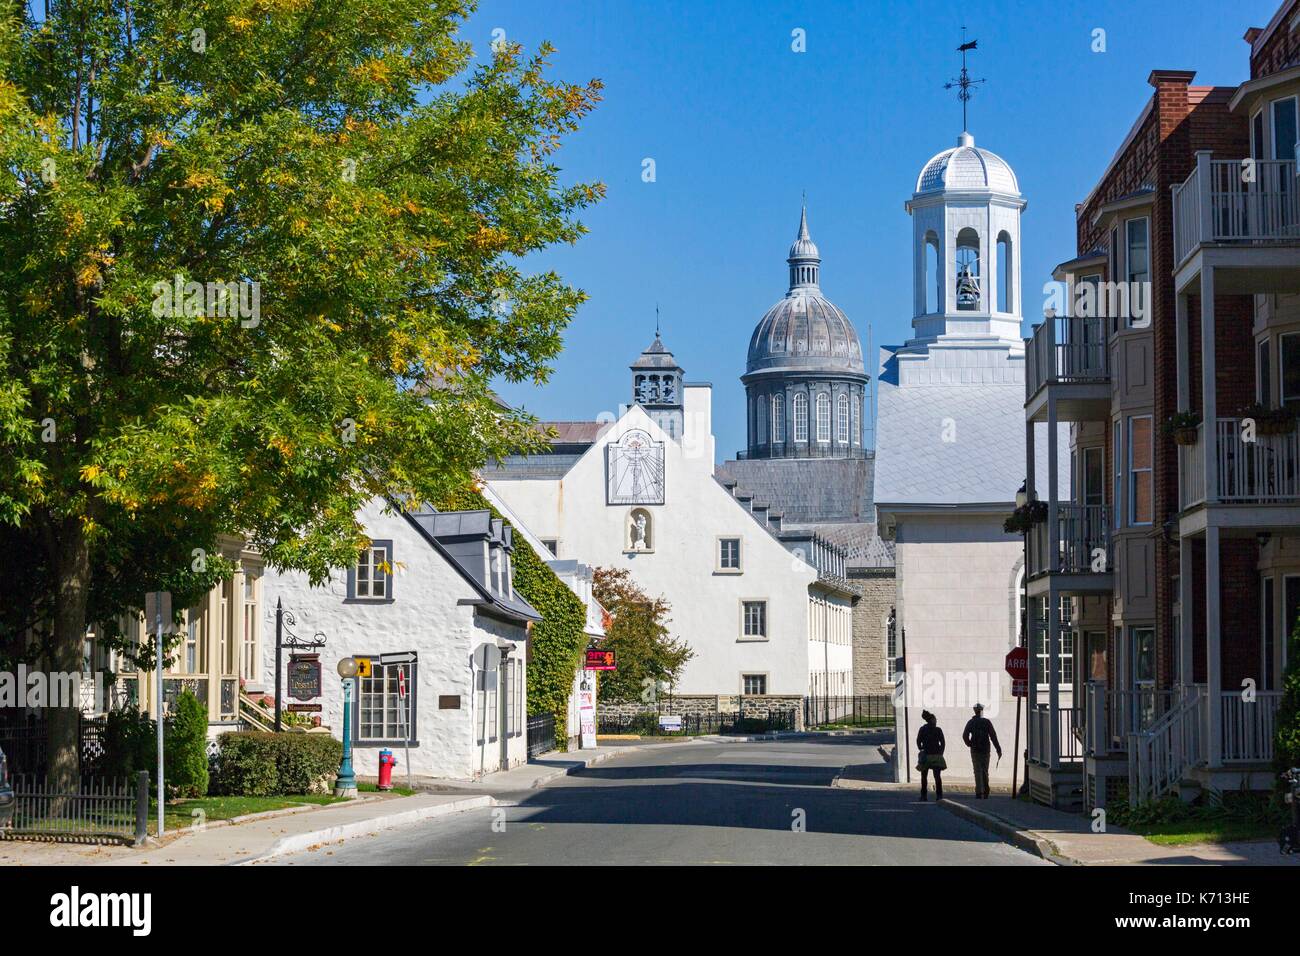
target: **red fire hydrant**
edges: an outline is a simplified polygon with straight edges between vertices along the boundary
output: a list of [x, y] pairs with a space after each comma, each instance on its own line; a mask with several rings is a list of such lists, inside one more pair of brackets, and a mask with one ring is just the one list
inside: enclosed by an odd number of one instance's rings
[[397, 764], [393, 754], [390, 750], [384, 749], [379, 752], [378, 789], [385, 791], [393, 789], [392, 778], [393, 767]]

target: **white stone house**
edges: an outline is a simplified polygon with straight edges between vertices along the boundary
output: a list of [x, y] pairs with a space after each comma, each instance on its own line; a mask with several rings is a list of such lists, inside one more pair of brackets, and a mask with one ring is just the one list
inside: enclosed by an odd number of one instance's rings
[[[1017, 707], [1004, 667], [1005, 655], [1021, 641], [1021, 613], [1024, 591], [1024, 540], [1002, 530], [1026, 476], [1025, 353], [1020, 333], [1024, 293], [1020, 284], [1020, 215], [1026, 205], [1011, 167], [964, 132], [956, 145], [926, 162], [906, 207], [913, 220], [914, 298], [913, 337], [901, 346], [882, 349], [875, 482], [876, 505], [881, 536], [895, 541], [897, 648], [905, 663], [905, 708], [899, 711], [899, 780], [914, 778], [915, 739], [924, 709], [935, 713], [948, 741], [948, 765], [953, 776], [970, 778], [974, 770], [959, 737], [977, 702], [995, 725], [1005, 757], [990, 770], [994, 783], [1011, 783]], [[1042, 699], [1068, 697], [1069, 685], [1038, 689]], [[1022, 713], [1020, 740], [1024, 745], [1026, 718]], [[1059, 451], [1067, 451], [1067, 437], [1059, 436]]]
[[[522, 537], [546, 563], [553, 573], [577, 596], [582, 600], [586, 609], [586, 618], [583, 630], [587, 646], [598, 644], [606, 636], [605, 625], [606, 611], [593, 595], [593, 568], [575, 559], [560, 559], [555, 557], [554, 542], [541, 539], [532, 533], [527, 526], [490, 487], [484, 485], [482, 492], [485, 498], [503, 517], [514, 530], [516, 535]], [[580, 749], [579, 689], [583, 680], [592, 681], [594, 672], [586, 672], [581, 665], [575, 671], [567, 709], [567, 731], [569, 750]], [[564, 728], [556, 727], [557, 740], [564, 732]]]
[[593, 566], [626, 568], [649, 595], [662, 596], [672, 605], [670, 630], [688, 644], [695, 654], [672, 693], [676, 699], [700, 698], [700, 706], [730, 706], [735, 696], [784, 698], [783, 707], [797, 707], [817, 681], [851, 694], [853, 587], [845, 580], [844, 554], [813, 532], [781, 533], [781, 518], [732, 482], [715, 479], [710, 385], [681, 383], [681, 371], [658, 337], [632, 368], [635, 401], [611, 423], [557, 423], [551, 453], [508, 460], [484, 471], [489, 489], [562, 559], [577, 558]]
[[[361, 677], [350, 717], [356, 771], [361, 776], [375, 776], [380, 749], [391, 749], [399, 762], [396, 777], [404, 775], [405, 746], [409, 744], [410, 768], [415, 775], [467, 779], [527, 762], [526, 648], [529, 626], [541, 616], [514, 590], [512, 562], [513, 530], [488, 511], [407, 513], [378, 498], [358, 515], [372, 542], [353, 567], [332, 572], [324, 586], [312, 587], [304, 573], [267, 571], [264, 583], [266, 609], [263, 673], [275, 675], [274, 609], [278, 600], [294, 614], [299, 638], [321, 632], [326, 642], [320, 653], [323, 673], [322, 722], [338, 737], [342, 731], [342, 687], [335, 666], [345, 655], [371, 660], [371, 677]], [[408, 674], [410, 692], [400, 701], [397, 666], [379, 664], [381, 654], [411, 652], [417, 657]]]

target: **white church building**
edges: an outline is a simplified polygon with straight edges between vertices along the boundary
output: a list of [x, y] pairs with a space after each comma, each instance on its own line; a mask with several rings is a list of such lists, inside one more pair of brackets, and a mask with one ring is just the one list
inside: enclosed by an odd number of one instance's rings
[[[904, 659], [904, 708], [899, 711], [898, 779], [915, 779], [915, 739], [923, 710], [932, 710], [946, 733], [949, 771], [957, 779], [974, 775], [960, 736], [976, 702], [995, 725], [1005, 756], [990, 772], [994, 784], [1011, 784], [1017, 706], [1004, 667], [1005, 655], [1020, 642], [1024, 566], [1023, 537], [1002, 530], [1025, 478], [1024, 381], [1020, 219], [1026, 205], [1011, 166], [963, 132], [957, 144], [927, 161], [905, 206], [913, 221], [914, 301], [913, 336], [902, 345], [881, 349], [875, 487], [879, 533], [896, 544], [896, 653]], [[1026, 717], [1021, 714], [1020, 743], [1024, 748]]]
[[782, 530], [781, 515], [731, 480], [714, 477], [715, 448], [711, 425], [711, 385], [684, 382], [682, 370], [658, 336], [631, 367], [633, 400], [614, 421], [543, 423], [554, 431], [549, 453], [508, 459], [482, 472], [489, 490], [560, 559], [573, 558], [595, 567], [626, 568], [645, 593], [664, 597], [671, 605], [670, 631], [695, 652], [671, 694], [684, 709], [728, 709], [738, 696], [760, 698], [794, 711], [814, 688], [840, 694], [852, 693], [852, 604], [857, 590], [846, 580], [845, 553], [813, 530]]

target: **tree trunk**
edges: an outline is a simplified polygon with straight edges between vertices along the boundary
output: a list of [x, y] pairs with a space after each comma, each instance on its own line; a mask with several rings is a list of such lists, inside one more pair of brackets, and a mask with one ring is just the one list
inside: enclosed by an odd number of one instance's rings
[[[56, 570], [56, 587], [51, 655], [48, 665], [50, 672], [80, 673], [90, 582], [90, 563], [89, 546], [78, 518], [64, 521], [59, 530], [56, 559], [53, 563]], [[78, 783], [80, 768], [79, 702], [70, 702], [72, 706], [48, 707], [46, 711], [48, 733], [47, 780], [54, 792], [69, 793], [74, 791]]]

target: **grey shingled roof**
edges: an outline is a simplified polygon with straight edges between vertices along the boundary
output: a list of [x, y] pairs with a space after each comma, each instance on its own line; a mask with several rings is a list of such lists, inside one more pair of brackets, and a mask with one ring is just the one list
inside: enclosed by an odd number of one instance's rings
[[784, 523], [782, 528], [792, 530], [812, 530], [844, 550], [848, 556], [847, 563], [849, 568], [892, 568], [895, 562], [893, 542], [884, 541], [879, 537], [876, 525], [871, 522], [825, 523], [795, 524]]
[[874, 462], [870, 459], [753, 459], [728, 461], [718, 466], [715, 472], [720, 479], [733, 480], [747, 493], [783, 514], [787, 527], [791, 523], [846, 522], [874, 521], [874, 510], [872, 497]]
[[[879, 381], [875, 485], [875, 499], [879, 504], [943, 504], [1012, 503], [1025, 475], [1025, 390], [1023, 385], [980, 384], [896, 386], [883, 380]], [[1066, 498], [1069, 492], [1068, 424], [1059, 428], [1058, 498]], [[1045, 498], [1047, 473], [1046, 430], [1040, 428], [1035, 441], [1039, 496]], [[951, 441], [945, 441], [945, 422], [951, 418]]]

